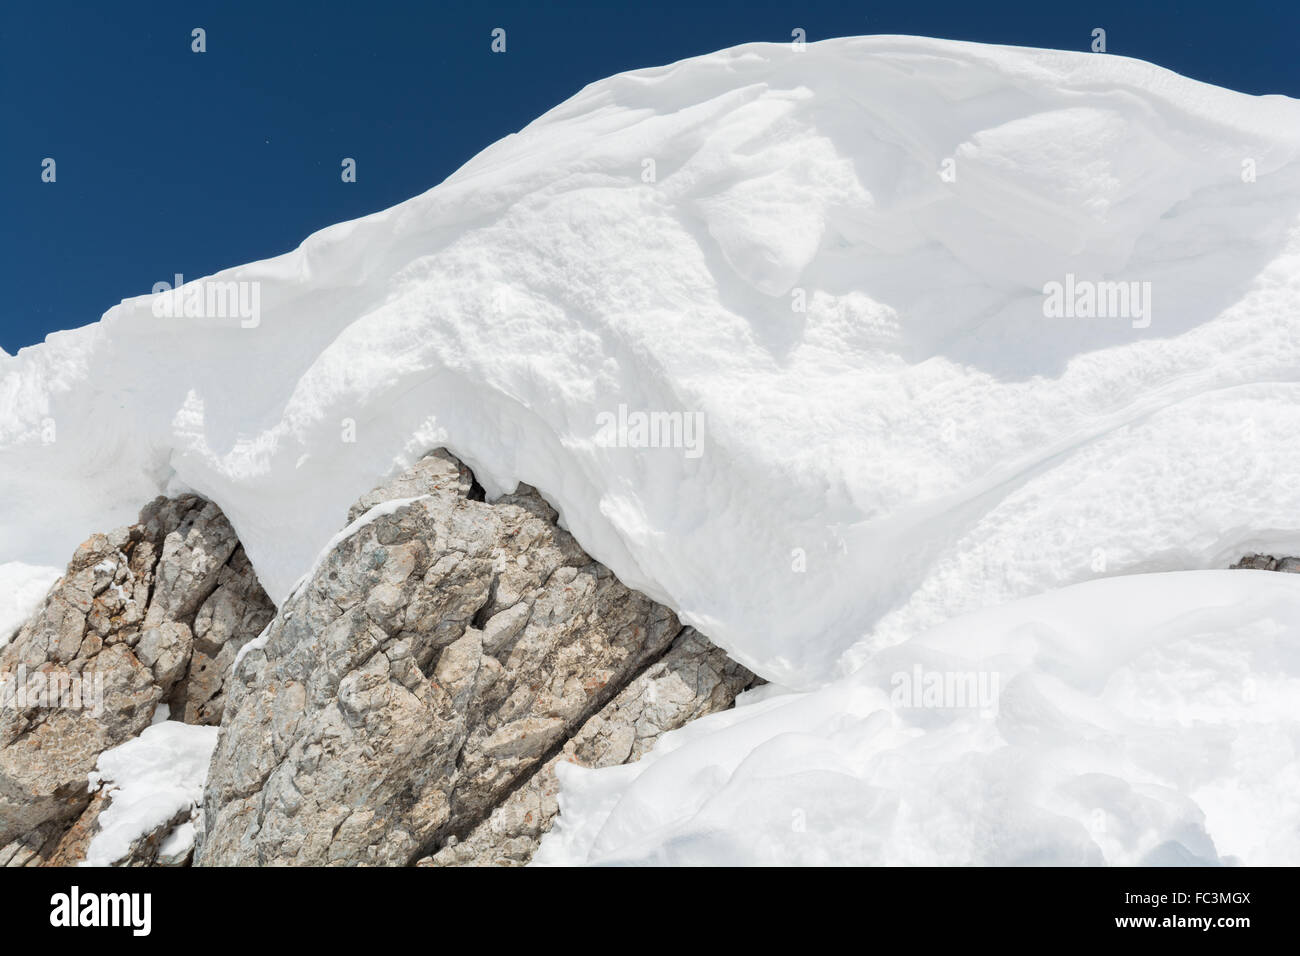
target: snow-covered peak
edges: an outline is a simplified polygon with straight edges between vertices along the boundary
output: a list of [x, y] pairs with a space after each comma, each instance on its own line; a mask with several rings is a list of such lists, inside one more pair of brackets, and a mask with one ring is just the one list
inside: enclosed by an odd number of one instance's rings
[[[744, 664], [791, 686], [812, 686], [927, 625], [977, 607], [1099, 575], [1217, 565], [1247, 546], [1294, 551], [1300, 543], [1300, 232], [1300, 102], [1224, 91], [1127, 58], [878, 36], [809, 44], [754, 44], [599, 82], [483, 152], [441, 185], [388, 211], [319, 231], [290, 254], [222, 272], [210, 283], [122, 302], [97, 323], [0, 360], [0, 562], [57, 565], [88, 532], [126, 521], [158, 491], [194, 490], [217, 501], [235, 526], [269, 593], [279, 601], [340, 526], [355, 497], [440, 444], [468, 463], [491, 495], [527, 480], [548, 496], [584, 547], [631, 585], [672, 606]], [[1103, 281], [1127, 283], [1122, 314], [1090, 317], [1080, 291]]]

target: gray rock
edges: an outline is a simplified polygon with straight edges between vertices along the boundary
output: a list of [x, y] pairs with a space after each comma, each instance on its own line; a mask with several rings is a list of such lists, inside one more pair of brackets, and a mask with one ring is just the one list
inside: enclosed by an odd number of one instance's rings
[[1300, 573], [1300, 557], [1286, 556], [1279, 558], [1270, 555], [1258, 554], [1249, 554], [1244, 556], [1236, 563], [1230, 566], [1231, 569], [1251, 569], [1273, 571], [1289, 573]]
[[738, 693], [758, 681], [752, 673], [730, 659], [691, 628], [685, 628], [664, 657], [640, 674], [571, 737], [560, 751], [498, 804], [489, 817], [463, 838], [450, 837], [437, 852], [418, 861], [421, 866], [523, 865], [529, 861], [558, 812], [556, 766], [563, 761], [593, 768], [634, 762], [654, 746], [660, 736], [697, 718], [730, 707]]
[[1251, 569], [1272, 571], [1276, 569], [1277, 561], [1273, 556], [1259, 554], [1249, 554], [1244, 556], [1236, 563], [1230, 566], [1230, 569]]
[[63, 830], [58, 821], [48, 821], [0, 848], [0, 867], [20, 867], [45, 865], [48, 858], [53, 855], [63, 836]]
[[259, 584], [251, 564], [241, 547], [236, 549], [221, 570], [215, 590], [197, 611], [193, 627], [193, 648], [186, 676], [177, 684], [171, 707], [173, 717], [192, 724], [220, 725], [224, 703], [224, 686], [238, 652], [265, 629], [274, 616], [275, 608]]
[[[261, 641], [241, 659], [227, 683], [222, 730], [207, 780], [197, 864], [409, 864], [475, 828], [514, 790], [671, 646], [683, 628], [671, 612], [626, 587], [580, 549], [539, 494], [526, 487], [491, 504], [481, 501], [468, 468], [439, 451], [394, 481], [362, 497], [348, 517], [355, 525], [284, 604]], [[650, 737], [654, 726], [678, 720], [654, 704], [620, 733]], [[713, 679], [681, 678], [683, 685], [716, 688]]]

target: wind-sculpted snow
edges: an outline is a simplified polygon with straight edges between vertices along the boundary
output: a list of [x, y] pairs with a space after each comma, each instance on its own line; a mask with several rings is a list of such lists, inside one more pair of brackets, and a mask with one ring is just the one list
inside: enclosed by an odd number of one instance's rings
[[[1106, 574], [1222, 565], [1244, 550], [1300, 546], [1300, 234], [1300, 103], [1223, 91], [1126, 58], [878, 36], [808, 45], [755, 44], [599, 82], [475, 158], [440, 186], [392, 209], [315, 233], [295, 252], [219, 274], [254, 312], [207, 304], [188, 317], [154, 315], [161, 297], [129, 299], [91, 325], [0, 360], [0, 561], [55, 566], [91, 530], [123, 522], [157, 492], [195, 491], [219, 503], [276, 601], [309, 569], [355, 497], [439, 445], [454, 451], [494, 497], [525, 481], [542, 490], [583, 547], [629, 585], [668, 605], [755, 672], [790, 686], [813, 687], [927, 626], [975, 608]], [[1080, 302], [1050, 304], [1049, 282], [1071, 290], [1101, 280], [1137, 283], [1122, 315], [1092, 319]], [[635, 425], [645, 412], [682, 413], [678, 447], [650, 447]], [[171, 276], [140, 276], [142, 291]]]
[[1255, 571], [1198, 571], [1093, 581], [955, 619], [920, 637], [887, 649], [853, 675], [812, 693], [773, 696], [709, 716], [666, 735], [637, 763], [597, 770], [559, 765], [561, 815], [534, 859], [538, 863], [989, 865], [1294, 865], [1300, 857], [1300, 754], [1300, 590], [1294, 575]]

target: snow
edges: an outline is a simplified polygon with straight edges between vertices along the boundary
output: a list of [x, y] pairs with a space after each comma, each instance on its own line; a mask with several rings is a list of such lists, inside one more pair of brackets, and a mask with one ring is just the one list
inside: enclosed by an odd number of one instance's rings
[[[163, 826], [180, 813], [201, 805], [204, 782], [220, 729], [165, 720], [148, 726], [139, 736], [99, 755], [96, 771], [90, 774], [90, 789], [105, 786], [111, 791], [111, 802], [98, 816], [98, 829], [89, 846], [83, 866], [109, 866], [127, 854], [133, 841]], [[184, 821], [163, 840], [164, 853], [179, 851], [186, 836], [192, 841], [194, 829]]]
[[[966, 615], [883, 652], [852, 676], [806, 694], [779, 693], [700, 720], [668, 735], [636, 764], [593, 771], [562, 763], [561, 814], [535, 859], [538, 864], [810, 864], [955, 865], [1210, 864], [1295, 865], [1300, 848], [1300, 576], [1258, 571], [1193, 571], [1102, 579]], [[944, 686], [930, 674], [950, 678], [985, 674], [990, 695], [916, 697], [914, 688]]]
[[182, 859], [194, 847], [197, 833], [194, 822], [186, 821], [177, 826], [160, 844], [158, 854], [160, 859]]
[[30, 616], [40, 605], [49, 590], [62, 574], [61, 568], [29, 565], [16, 561], [0, 562], [0, 648], [8, 643]]
[[249, 653], [256, 650], [263, 650], [269, 641], [270, 633], [270, 623], [255, 637], [238, 650], [231, 665], [231, 674], [236, 672], [242, 659]]
[[[281, 603], [339, 540], [410, 501], [387, 502], [338, 531], [357, 497], [440, 445], [464, 459], [492, 498], [525, 481], [540, 489], [585, 549], [773, 683], [667, 737], [640, 763], [597, 771], [561, 766], [561, 813], [538, 862], [1295, 863], [1300, 857], [1300, 575], [1217, 571], [1247, 551], [1300, 554], [1300, 121], [1296, 100], [1236, 94], [1127, 58], [884, 36], [742, 47], [600, 81], [483, 152], [439, 186], [394, 208], [311, 235], [297, 251], [218, 274], [256, 314], [165, 316], [146, 295], [0, 362], [0, 643], [29, 614], [80, 540], [127, 521], [156, 493], [199, 492], [225, 509], [270, 595]], [[163, 716], [139, 738], [101, 756], [99, 774], [119, 788], [90, 854], [103, 863], [198, 799], [216, 729], [184, 727]], [[193, 833], [180, 826], [166, 843], [180, 853]]]
[[[1219, 566], [1249, 547], [1300, 548], [1300, 321], [1300, 103], [1221, 90], [1127, 58], [887, 36], [820, 41], [797, 53], [789, 44], [754, 44], [598, 82], [477, 156], [441, 185], [390, 210], [322, 230], [289, 255], [220, 272], [221, 282], [258, 283], [260, 314], [165, 318], [146, 295], [111, 308], [101, 321], [0, 359], [0, 560], [57, 565], [86, 534], [128, 521], [154, 493], [195, 490], [227, 511], [271, 597], [281, 602], [337, 530], [351, 501], [438, 445], [464, 459], [493, 498], [524, 480], [540, 488], [584, 547], [628, 584], [666, 603], [761, 675], [804, 690], [851, 671], [876, 652], [958, 614], [1099, 576]], [[1134, 318], [1044, 318], [1044, 286], [1072, 277], [1150, 283], [1150, 299]], [[627, 410], [704, 416], [703, 452], [598, 441], [600, 419]]]

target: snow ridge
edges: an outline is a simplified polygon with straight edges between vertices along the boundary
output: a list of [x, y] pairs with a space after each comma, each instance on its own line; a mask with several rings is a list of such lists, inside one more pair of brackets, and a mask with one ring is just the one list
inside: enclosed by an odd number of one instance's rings
[[[159, 317], [147, 295], [110, 308], [101, 321], [0, 359], [0, 562], [56, 566], [90, 530], [127, 522], [153, 494], [193, 491], [215, 500], [231, 520], [270, 595], [282, 602], [362, 492], [441, 445], [466, 461], [492, 498], [525, 481], [541, 489], [585, 549], [628, 584], [669, 605], [756, 673], [796, 688], [816, 687], [929, 626], [977, 608], [1100, 576], [1219, 565], [1247, 548], [1300, 551], [1300, 340], [1300, 103], [1223, 91], [1123, 57], [869, 36], [808, 45], [754, 44], [601, 81], [480, 154], [437, 188], [384, 212], [322, 230], [287, 255], [225, 271], [214, 280], [258, 284], [259, 315]], [[1043, 288], [1070, 280], [1150, 283], [1145, 317], [1047, 318]], [[599, 417], [623, 406], [646, 413], [704, 415], [704, 453], [599, 440]]]

